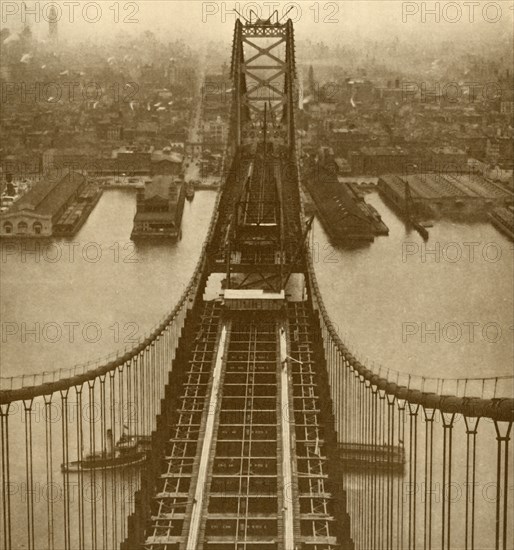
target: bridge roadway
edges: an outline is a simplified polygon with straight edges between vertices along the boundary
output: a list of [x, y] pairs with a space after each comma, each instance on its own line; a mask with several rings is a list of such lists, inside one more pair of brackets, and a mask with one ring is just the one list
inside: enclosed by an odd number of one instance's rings
[[301, 302], [288, 304], [286, 317], [264, 313], [224, 315], [219, 301], [206, 302], [199, 323], [177, 411], [178, 420], [168, 444], [150, 531], [145, 547], [152, 550], [181, 548], [252, 549], [338, 548], [340, 525], [337, 521], [338, 505], [329, 480], [328, 459], [321, 409], [320, 392], [308, 306]]
[[[331, 452], [336, 448], [321, 338], [310, 301], [306, 299], [301, 274], [294, 275], [287, 287], [287, 299], [275, 307], [258, 310], [255, 302], [231, 309], [219, 283], [218, 266], [227, 259], [215, 255], [202, 299], [195, 307], [196, 314], [184, 331], [178, 356], [180, 383], [174, 370], [173, 410], [164, 429], [166, 434], [161, 457], [150, 485], [153, 489], [150, 517], [146, 518], [144, 548], [151, 550], [238, 550], [279, 549], [283, 550], [352, 548], [340, 481]], [[238, 177], [228, 178], [214, 235], [226, 235], [231, 212], [236, 212], [239, 204], [243, 225], [258, 224], [265, 234], [275, 223], [277, 218], [294, 211], [299, 199], [295, 177], [284, 178], [286, 158], [267, 154], [259, 146], [251, 160], [246, 158]], [[244, 271], [272, 260], [270, 254], [254, 254], [247, 245], [233, 271]], [[297, 250], [301, 245], [301, 227], [298, 207], [295, 220], [289, 219], [284, 225], [293, 229], [288, 238], [290, 244], [295, 237]], [[292, 203], [287, 213], [268, 207], [279, 199], [275, 193], [287, 195]], [[264, 192], [263, 175], [267, 184], [276, 177], [275, 192]], [[260, 280], [273, 280], [271, 263], [265, 269]], [[285, 252], [290, 265], [295, 265], [291, 246]], [[223, 247], [214, 242], [214, 249], [223, 255]], [[256, 280], [246, 273], [248, 281]]]

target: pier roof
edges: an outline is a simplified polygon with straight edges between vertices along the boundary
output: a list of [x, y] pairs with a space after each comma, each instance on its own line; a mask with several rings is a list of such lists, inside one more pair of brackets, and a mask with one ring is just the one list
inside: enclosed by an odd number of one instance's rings
[[16, 211], [27, 210], [32, 210], [38, 213], [43, 214], [55, 215], [77, 192], [83, 185], [86, 181], [86, 177], [78, 172], [68, 171], [62, 178], [58, 172], [50, 173], [42, 180], [32, 187], [30, 191], [16, 202], [12, 209]]
[[169, 200], [170, 192], [170, 187], [173, 183], [173, 178], [169, 176], [163, 176], [154, 176], [151, 181], [147, 182], [145, 186], [145, 200], [146, 202], [150, 200], [155, 197], [159, 197], [166, 200]]

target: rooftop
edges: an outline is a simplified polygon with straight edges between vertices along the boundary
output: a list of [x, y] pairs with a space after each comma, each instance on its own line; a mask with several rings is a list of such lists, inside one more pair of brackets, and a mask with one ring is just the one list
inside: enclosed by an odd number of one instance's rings
[[384, 147], [362, 147], [360, 150], [362, 154], [373, 156], [385, 155], [390, 156], [403, 156], [407, 154], [405, 150], [399, 147], [388, 147], [382, 146]]
[[174, 226], [175, 222], [175, 214], [176, 208], [165, 212], [142, 212], [138, 211], [134, 219], [135, 222], [153, 222], [168, 223]]
[[86, 177], [78, 172], [69, 171], [64, 177], [59, 178], [58, 172], [49, 173], [46, 177], [31, 188], [30, 191], [17, 201], [13, 206], [13, 211], [32, 210], [40, 214], [44, 214], [55, 215], [76, 193], [86, 181]]
[[154, 176], [151, 181], [146, 183], [145, 188], [145, 202], [154, 197], [160, 197], [166, 200], [168, 200], [170, 193], [170, 186], [173, 182], [173, 178], [169, 176]]
[[178, 164], [182, 164], [183, 156], [179, 153], [171, 151], [167, 152], [163, 151], [156, 151], [152, 153], [151, 158], [152, 162], [156, 162], [167, 161]]
[[445, 154], [450, 155], [448, 154], [459, 155], [465, 155], [465, 152], [460, 149], [456, 147], [449, 146], [446, 146], [442, 147], [435, 147], [431, 149], [431, 152], [437, 154]]
[[422, 173], [407, 175], [392, 174], [381, 176], [381, 180], [391, 188], [396, 190], [402, 197], [405, 191], [405, 181], [409, 184], [411, 193], [414, 198], [428, 199], [449, 198], [472, 198], [494, 200], [512, 200], [513, 196], [511, 192], [499, 185], [477, 174], [467, 174], [448, 172], [444, 173]]

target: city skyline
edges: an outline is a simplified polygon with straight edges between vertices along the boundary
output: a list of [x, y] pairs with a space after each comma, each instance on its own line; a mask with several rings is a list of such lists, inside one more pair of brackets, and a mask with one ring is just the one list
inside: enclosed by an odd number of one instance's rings
[[321, 30], [323, 41], [335, 43], [358, 39], [386, 41], [396, 37], [403, 41], [413, 40], [419, 44], [449, 40], [473, 42], [486, 39], [495, 42], [512, 41], [511, 29], [514, 19], [513, 2], [464, 2], [460, 5], [454, 2], [411, 2], [392, 0], [370, 1], [354, 0], [342, 2], [303, 0], [296, 2], [240, 2], [189, 0], [130, 2], [126, 1], [102, 2], [28, 1], [24, 3], [16, 1], [3, 2], [0, 28], [9, 28], [18, 32], [26, 25], [32, 28], [35, 36], [42, 40], [47, 38], [52, 5], [56, 10], [61, 36], [67, 40], [101, 39], [104, 33], [153, 31], [162, 39], [171, 32], [174, 38], [194, 38], [199, 44], [215, 39], [227, 41], [231, 27], [239, 16], [246, 20], [256, 13], [267, 19], [276, 8], [280, 16], [293, 18], [298, 39], [319, 39]]

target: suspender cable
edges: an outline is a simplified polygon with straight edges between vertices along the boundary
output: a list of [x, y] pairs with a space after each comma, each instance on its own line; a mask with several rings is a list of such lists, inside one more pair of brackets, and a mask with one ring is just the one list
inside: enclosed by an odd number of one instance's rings
[[408, 532], [409, 536], [409, 549], [415, 550], [416, 546], [416, 499], [417, 477], [417, 426], [419, 405], [415, 404], [409, 403], [409, 476], [409, 528]]
[[27, 513], [27, 538], [29, 550], [35, 550], [34, 543], [34, 494], [33, 471], [32, 437], [32, 410], [33, 400], [23, 400], [25, 425], [25, 457], [26, 475]]
[[[373, 477], [373, 485], [372, 498], [373, 502], [372, 539], [372, 549], [378, 549], [377, 540], [377, 489], [377, 465], [375, 460], [372, 467]], [[373, 434], [373, 445], [376, 447], [378, 443], [378, 390], [377, 386], [372, 386], [373, 400], [373, 426], [372, 430]]]
[[[451, 543], [451, 487], [452, 465], [452, 431], [455, 414], [441, 412], [443, 427], [443, 457], [442, 510], [442, 542], [441, 546], [442, 550], [449, 550]], [[448, 487], [448, 491], [445, 491], [446, 487]]]
[[[90, 452], [92, 457], [96, 457], [96, 443], [95, 420], [95, 383], [96, 379], [88, 382], [88, 395], [89, 417], [89, 442]], [[97, 546], [97, 525], [96, 502], [96, 469], [92, 467], [90, 477], [90, 501], [91, 541], [92, 550], [96, 550]]]
[[149, 426], [149, 434], [150, 436], [154, 428], [155, 421], [156, 407], [156, 391], [157, 387], [156, 368], [156, 340], [149, 347], [150, 362], [149, 360], [150, 380], [150, 413], [151, 411]]
[[[119, 404], [118, 402], [119, 410], [118, 418], [119, 426], [119, 439], [125, 435], [124, 416], [124, 366], [120, 365], [118, 368], [118, 396]], [[120, 490], [121, 512], [120, 520], [121, 540], [123, 541], [125, 537], [126, 511], [125, 507], [126, 475], [126, 469], [122, 468], [119, 478], [120, 482]]]
[[424, 504], [424, 550], [431, 550], [432, 526], [432, 496], [433, 474], [433, 430], [435, 413], [435, 409], [429, 409], [424, 407], [425, 431], [425, 475], [424, 479], [425, 483]]
[[11, 546], [11, 518], [10, 495], [10, 477], [9, 464], [10, 460], [9, 449], [9, 435], [8, 426], [10, 403], [0, 405], [1, 448], [2, 466], [2, 495], [4, 548], [6, 550], [10, 550]]
[[[112, 475], [111, 506], [112, 504], [112, 528], [111, 539], [113, 548], [117, 548], [118, 540], [117, 501], [116, 492], [118, 488], [117, 477], [118, 477], [116, 468], [114, 469]], [[114, 370], [109, 373], [109, 390], [110, 412], [110, 422], [113, 441], [116, 441], [116, 408], [115, 404], [116, 398], [116, 379], [115, 381], [116, 370]]]
[[[105, 388], [105, 374], [100, 377], [100, 403], [101, 437], [101, 444], [102, 458], [105, 459], [112, 458], [109, 456], [110, 444], [112, 441], [108, 442], [107, 437], [106, 414], [107, 416]], [[107, 474], [106, 469], [107, 465], [104, 460], [102, 468], [102, 488], [101, 492], [102, 504], [102, 540], [103, 548], [107, 548]]]
[[[124, 364], [127, 372], [126, 378], [127, 380], [126, 384], [127, 390], [127, 402], [125, 406], [125, 419], [123, 423], [129, 441], [133, 441], [134, 433], [132, 423], [132, 406], [133, 402], [132, 391], [132, 358]], [[136, 490], [134, 479], [135, 477], [139, 477], [133, 468], [129, 468], [128, 490], [129, 496], [129, 509], [128, 511], [129, 515], [133, 513], [132, 504], [133, 499], [131, 498], [132, 492]]]
[[[379, 477], [380, 497], [380, 547], [383, 548], [386, 537], [385, 532], [386, 530], [385, 517], [386, 519], [385, 500], [384, 476], [382, 472]], [[385, 412], [386, 408], [385, 391], [381, 390], [379, 392], [380, 414], [381, 419], [380, 426], [379, 444], [382, 451], [385, 444], [385, 426], [386, 416]]]
[[152, 364], [151, 345], [144, 350], [144, 369], [145, 383], [144, 387], [145, 401], [145, 417], [144, 434], [147, 436], [151, 434], [152, 398]]
[[474, 550], [475, 502], [476, 466], [476, 438], [478, 425], [480, 418], [472, 418], [464, 416], [467, 437], [466, 446], [466, 507], [465, 512], [466, 516], [465, 523], [465, 550]]
[[76, 433], [77, 455], [77, 461], [79, 465], [78, 472], [78, 528], [79, 550], [83, 550], [85, 545], [84, 532], [84, 495], [83, 470], [81, 466], [83, 459], [83, 427], [82, 422], [83, 418], [82, 397], [83, 386], [75, 386], [76, 402], [76, 412], [77, 416], [76, 421]]
[[146, 357], [144, 351], [140, 355], [140, 361], [139, 365], [140, 375], [140, 386], [139, 390], [140, 400], [141, 433], [143, 435], [147, 435], [146, 426], [146, 395], [147, 397], [145, 382], [145, 371]]
[[[497, 438], [497, 469], [496, 520], [496, 550], [507, 550], [507, 521], [508, 487], [508, 447], [512, 425], [512, 422], [508, 422], [506, 426], [502, 426], [497, 420], [494, 421]], [[502, 435], [502, 428], [504, 428], [504, 435]], [[503, 455], [503, 465], [502, 462], [502, 453]], [[502, 466], [503, 468], [503, 477], [502, 474]]]
[[9, 550], [11, 547], [11, 520], [10, 497], [10, 482], [9, 461], [10, 463], [9, 448], [8, 422], [10, 403], [0, 405], [1, 450], [2, 466], [2, 498], [3, 520], [3, 546], [4, 550]]
[[134, 404], [134, 412], [135, 416], [134, 421], [135, 426], [134, 427], [136, 434], [141, 434], [143, 433], [140, 427], [140, 418], [141, 418], [139, 398], [140, 390], [140, 356], [133, 357], [133, 382]]
[[53, 395], [44, 395], [45, 407], [45, 440], [46, 462], [46, 476], [47, 490], [46, 494], [47, 500], [47, 524], [48, 550], [54, 550], [54, 497], [53, 490], [54, 486], [53, 481], [53, 462], [52, 439], [52, 423], [51, 408]]
[[[365, 531], [365, 515], [366, 511], [365, 506], [365, 475], [359, 474], [360, 490], [360, 495], [359, 499], [360, 505], [359, 516], [360, 532], [359, 537], [362, 545]], [[360, 439], [358, 444], [362, 445], [365, 444], [366, 431], [365, 421], [364, 380], [359, 374], [358, 382], [359, 380], [359, 393], [360, 409], [359, 414], [361, 421]]]
[[388, 486], [387, 490], [388, 494], [387, 503], [387, 525], [388, 529], [387, 550], [392, 550], [393, 546], [393, 507], [394, 497], [393, 474], [394, 446], [394, 421], [395, 397], [390, 395], [387, 396], [388, 410], [388, 465], [387, 474], [388, 472], [387, 482]]
[[61, 414], [62, 436], [62, 459], [65, 466], [65, 470], [63, 474], [63, 501], [64, 523], [64, 540], [65, 550], [71, 550], [70, 537], [70, 512], [69, 489], [69, 475], [67, 466], [69, 465], [68, 432], [68, 407], [67, 402], [69, 390], [67, 389], [61, 391]]
[[[366, 506], [367, 513], [366, 514], [366, 530], [364, 542], [364, 548], [371, 548], [371, 530], [373, 518], [370, 512], [372, 497], [371, 491], [372, 487], [371, 478], [371, 468], [366, 468]], [[372, 417], [371, 413], [372, 407], [372, 399], [371, 384], [368, 379], [365, 382], [367, 421], [366, 431], [367, 429], [366, 440], [366, 444], [370, 447], [372, 443], [372, 424], [371, 426]]]

